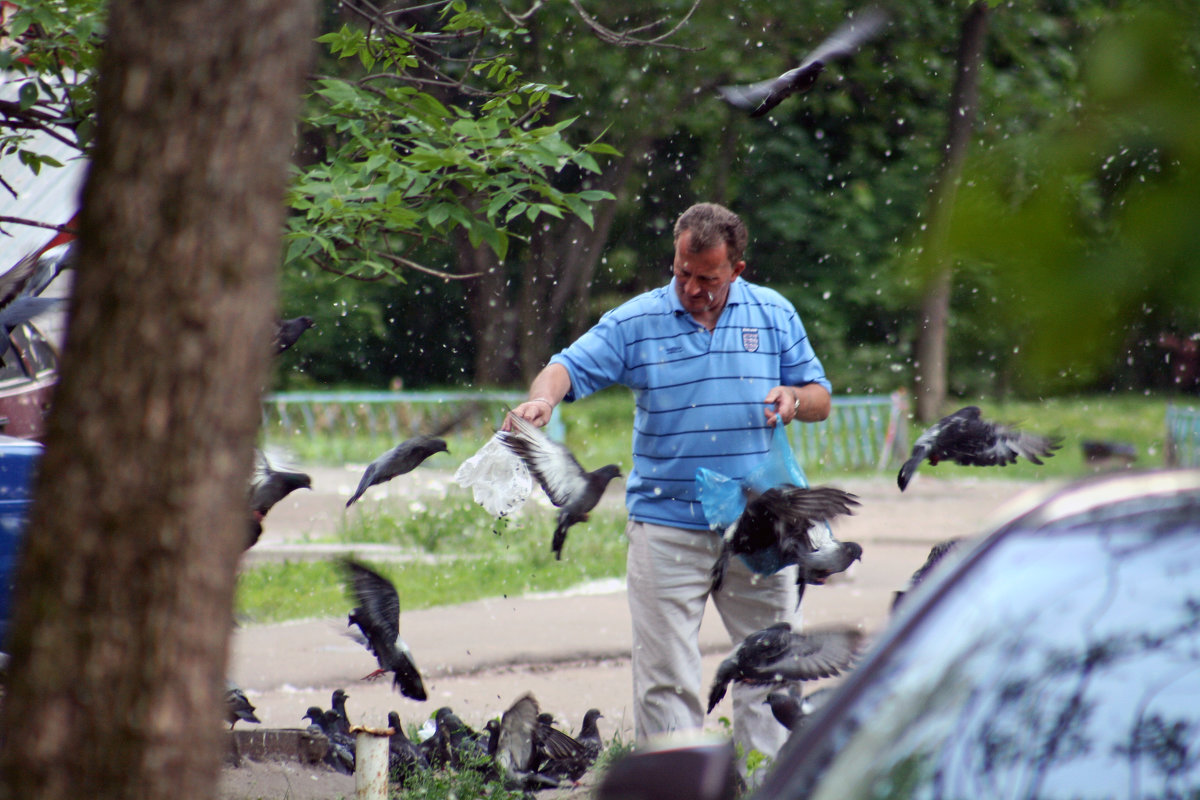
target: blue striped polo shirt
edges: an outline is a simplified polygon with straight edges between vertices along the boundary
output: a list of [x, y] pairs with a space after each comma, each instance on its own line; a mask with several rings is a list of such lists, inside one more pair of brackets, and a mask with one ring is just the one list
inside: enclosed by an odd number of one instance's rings
[[694, 486], [696, 469], [703, 466], [739, 480], [761, 463], [769, 450], [772, 435], [764, 414], [766, 393], [776, 385], [800, 386], [814, 382], [832, 390], [795, 308], [776, 291], [738, 279], [731, 284], [727, 303], [711, 335], [682, 307], [672, 282], [635, 298], [606, 313], [594, 327], [549, 361], [567, 368], [572, 387], [564, 399], [574, 401], [613, 384], [629, 386], [634, 393], [633, 467], [627, 479], [627, 506], [632, 520], [697, 530], [709, 529]]

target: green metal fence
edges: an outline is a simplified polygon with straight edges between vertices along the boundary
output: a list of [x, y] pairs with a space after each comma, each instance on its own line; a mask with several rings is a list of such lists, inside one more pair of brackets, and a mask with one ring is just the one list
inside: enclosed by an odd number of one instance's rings
[[[492, 434], [505, 406], [515, 406], [525, 398], [524, 393], [495, 391], [440, 391], [436, 392], [290, 392], [269, 394], [263, 400], [262, 423], [267, 437], [290, 437], [369, 436], [398, 441], [420, 433], [431, 433], [452, 429], [462, 433], [474, 431], [482, 439]], [[889, 396], [854, 396], [834, 398], [831, 415], [825, 422], [792, 426], [793, 447], [805, 468], [820, 467], [838, 469], [885, 469], [907, 451], [906, 423], [907, 401], [903, 392]], [[547, 433], [561, 441], [566, 431], [559, 408], [555, 408]]]
[[1200, 409], [1190, 407], [1184, 408], [1169, 404], [1166, 415], [1166, 461], [1168, 466], [1189, 467], [1200, 467]]

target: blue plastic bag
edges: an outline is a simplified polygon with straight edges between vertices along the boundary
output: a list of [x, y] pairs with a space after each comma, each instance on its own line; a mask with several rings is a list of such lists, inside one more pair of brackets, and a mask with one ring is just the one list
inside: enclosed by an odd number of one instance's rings
[[[786, 483], [805, 488], [809, 485], [803, 469], [795, 458], [785, 426], [776, 424], [770, 449], [765, 460], [740, 481], [704, 467], [697, 468], [695, 477], [702, 509], [710, 528], [722, 532], [737, 519], [745, 507], [744, 485], [758, 492]], [[738, 556], [755, 572], [761, 574], [772, 574], [787, 565], [776, 547], [772, 547], [757, 553]]]

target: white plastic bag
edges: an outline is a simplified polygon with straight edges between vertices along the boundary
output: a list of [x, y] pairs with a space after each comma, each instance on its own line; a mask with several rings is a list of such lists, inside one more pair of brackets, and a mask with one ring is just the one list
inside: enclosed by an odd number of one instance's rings
[[533, 491], [534, 481], [525, 464], [494, 435], [491, 439], [472, 456], [462, 463], [453, 477], [459, 485], [472, 490], [474, 500], [495, 516], [504, 517], [521, 506]]

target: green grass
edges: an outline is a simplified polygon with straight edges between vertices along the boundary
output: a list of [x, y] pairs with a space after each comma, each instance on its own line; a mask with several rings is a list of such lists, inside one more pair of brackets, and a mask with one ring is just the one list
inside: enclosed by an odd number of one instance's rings
[[[383, 563], [376, 566], [398, 586], [403, 609], [416, 609], [465, 602], [482, 598], [561, 590], [589, 580], [623, 576], [625, 568], [624, 514], [621, 509], [597, 509], [587, 522], [571, 527], [561, 561], [555, 560], [549, 546], [554, 526], [553, 512], [529, 502], [518, 517], [497, 520], [473, 502], [466, 491], [454, 491], [435, 508], [415, 512], [404, 519], [384, 513], [363, 514], [341, 530], [340, 539], [345, 542], [394, 544], [413, 554], [436, 556], [437, 562]], [[251, 622], [275, 622], [291, 619], [342, 615], [349, 611], [339, 568], [331, 562], [274, 564], [248, 569], [239, 578], [237, 604], [239, 619]]]

